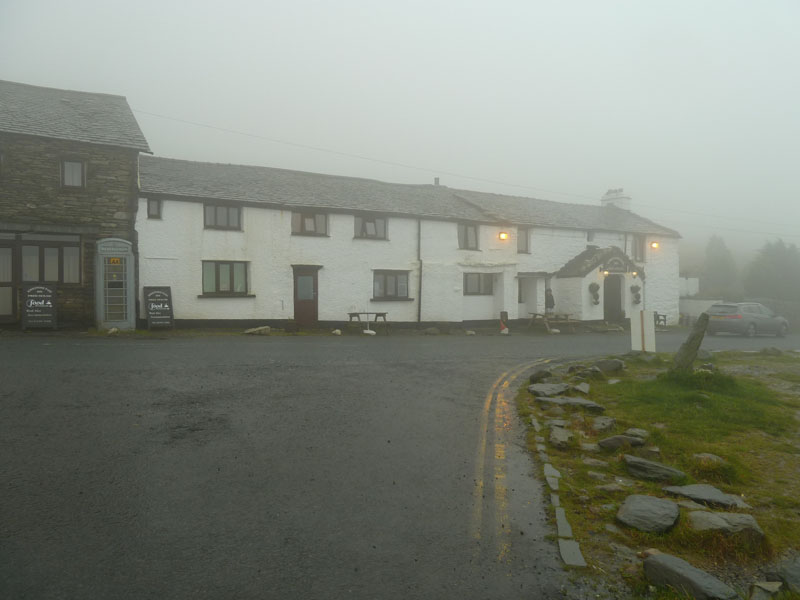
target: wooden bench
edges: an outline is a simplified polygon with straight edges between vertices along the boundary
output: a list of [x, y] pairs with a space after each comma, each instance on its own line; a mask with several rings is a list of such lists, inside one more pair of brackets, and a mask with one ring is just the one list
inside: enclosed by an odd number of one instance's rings
[[[360, 312], [347, 312], [349, 319], [348, 323], [352, 323], [355, 320], [360, 323], [362, 322], [366, 323], [365, 330], [369, 330], [369, 326], [370, 322], [375, 323], [380, 319], [384, 322], [385, 331], [388, 336], [388, 322], [387, 318], [388, 312], [358, 311]], [[374, 315], [374, 319], [370, 321], [369, 315]], [[362, 314], [365, 318], [362, 319]]]
[[580, 321], [572, 319], [570, 314], [566, 314], [548, 313], [544, 314], [540, 313], [529, 313], [531, 317], [528, 325], [528, 329], [535, 323], [541, 322], [544, 326], [546, 331], [550, 334], [551, 328], [556, 328], [559, 326], [566, 326], [572, 334], [575, 332], [575, 326], [579, 324]]

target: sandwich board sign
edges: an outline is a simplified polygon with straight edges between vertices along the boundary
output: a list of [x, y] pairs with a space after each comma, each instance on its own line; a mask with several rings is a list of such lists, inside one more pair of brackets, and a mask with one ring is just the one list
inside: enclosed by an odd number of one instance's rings
[[174, 322], [173, 307], [171, 295], [171, 287], [167, 286], [159, 286], [157, 287], [144, 287], [143, 290], [145, 307], [147, 318], [148, 329], [161, 328], [174, 328]]
[[56, 304], [56, 290], [55, 286], [38, 284], [23, 287], [22, 326], [23, 329], [37, 328], [51, 328], [55, 329], [57, 325]]
[[630, 320], [631, 326], [631, 345], [632, 351], [647, 352], [656, 352], [654, 311], [650, 310], [643, 310], [633, 313]]

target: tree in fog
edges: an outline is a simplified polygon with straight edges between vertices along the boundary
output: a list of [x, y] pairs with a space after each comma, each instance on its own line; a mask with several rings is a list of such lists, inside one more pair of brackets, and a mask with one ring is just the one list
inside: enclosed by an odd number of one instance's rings
[[794, 301], [800, 301], [800, 252], [795, 244], [787, 245], [780, 239], [774, 242], [769, 242], [762, 247], [748, 267], [744, 281], [745, 288], [749, 296]]
[[737, 268], [732, 254], [721, 237], [713, 235], [706, 246], [706, 252], [704, 274], [701, 280], [701, 291], [704, 296], [730, 300], [740, 295], [740, 286]]

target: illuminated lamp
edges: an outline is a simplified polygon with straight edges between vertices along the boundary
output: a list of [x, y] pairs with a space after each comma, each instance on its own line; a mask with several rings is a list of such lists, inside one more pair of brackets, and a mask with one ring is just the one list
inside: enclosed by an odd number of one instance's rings
[[655, 241], [650, 243], [650, 247], [653, 249], [658, 249], [660, 246], [659, 242], [658, 242]]
[[604, 276], [608, 276], [609, 275], [609, 271], [608, 270], [604, 270], [603, 273]]
[[499, 239], [504, 241], [508, 239], [509, 235], [507, 232], [503, 231], [502, 230], [499, 234]]

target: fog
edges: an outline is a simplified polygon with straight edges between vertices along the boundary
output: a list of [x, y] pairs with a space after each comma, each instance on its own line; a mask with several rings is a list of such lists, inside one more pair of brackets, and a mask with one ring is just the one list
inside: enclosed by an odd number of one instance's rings
[[800, 17], [798, 2], [675, 1], [667, 3], [632, 1], [497, 2], [253, 1], [210, 2], [82, 0], [62, 1], [2, 0], [0, 7], [0, 79], [126, 96], [155, 155], [206, 161], [251, 164], [412, 183], [429, 183], [436, 176], [447, 186], [594, 204], [608, 188], [623, 187], [633, 198], [633, 211], [681, 232], [686, 245], [703, 246], [712, 232], [721, 236], [741, 261], [770, 238], [800, 244], [797, 165], [800, 154], [800, 37], [794, 32]]

